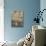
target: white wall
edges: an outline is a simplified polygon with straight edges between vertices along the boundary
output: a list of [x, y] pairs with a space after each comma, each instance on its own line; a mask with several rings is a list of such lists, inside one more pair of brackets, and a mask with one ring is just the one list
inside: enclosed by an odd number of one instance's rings
[[0, 42], [4, 41], [4, 7], [3, 9], [4, 4], [3, 1], [5, 0], [0, 0]]
[[[46, 9], [46, 0], [40, 0], [40, 7], [41, 11], [44, 9]], [[41, 25], [46, 26], [46, 11], [43, 12], [43, 17], [44, 21], [40, 23]]]

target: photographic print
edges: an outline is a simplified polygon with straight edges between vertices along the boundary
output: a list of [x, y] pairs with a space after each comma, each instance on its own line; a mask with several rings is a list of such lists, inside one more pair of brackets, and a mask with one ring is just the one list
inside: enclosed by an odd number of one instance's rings
[[11, 26], [14, 27], [23, 27], [24, 25], [24, 12], [20, 10], [16, 10], [14, 11], [13, 11], [11, 19]]

